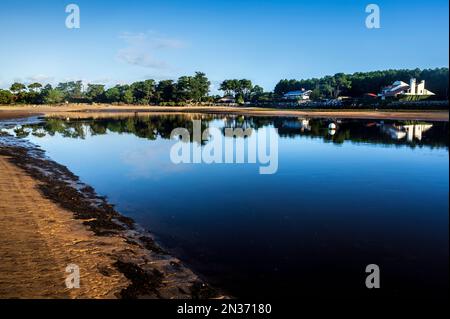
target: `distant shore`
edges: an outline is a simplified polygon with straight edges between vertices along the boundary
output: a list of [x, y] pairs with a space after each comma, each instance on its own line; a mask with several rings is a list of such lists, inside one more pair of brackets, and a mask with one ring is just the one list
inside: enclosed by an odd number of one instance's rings
[[78, 112], [101, 113], [107, 112], [114, 113], [124, 112], [137, 113], [187, 113], [234, 114], [257, 116], [310, 117], [321, 118], [339, 118], [370, 119], [434, 121], [449, 121], [449, 112], [444, 110], [376, 110], [370, 109], [364, 110], [342, 109], [277, 109], [250, 107], [210, 106], [191, 106], [177, 107], [155, 106], [119, 105], [100, 105], [78, 104], [70, 104], [59, 106], [42, 105], [36, 106], [29, 105], [19, 106], [0, 106], [0, 118], [13, 118], [40, 114], [44, 115], [48, 115], [71, 112]]

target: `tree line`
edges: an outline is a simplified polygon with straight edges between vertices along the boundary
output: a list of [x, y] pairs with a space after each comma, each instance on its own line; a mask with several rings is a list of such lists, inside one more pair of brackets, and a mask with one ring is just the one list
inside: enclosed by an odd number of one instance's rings
[[[209, 95], [211, 83], [204, 73], [197, 72], [192, 76], [181, 76], [177, 81], [169, 80], [162, 80], [158, 82], [152, 79], [135, 82], [129, 85], [119, 85], [106, 89], [105, 85], [99, 84], [89, 84], [85, 87], [81, 81], [75, 81], [60, 83], [55, 87], [49, 84], [32, 83], [27, 86], [21, 83], [13, 83], [9, 90], [0, 90], [0, 104], [59, 104], [64, 102], [77, 103], [114, 103], [146, 105], [150, 104], [167, 105], [184, 105], [188, 103], [215, 102], [220, 100], [221, 96], [213, 96]], [[233, 79], [223, 81], [220, 85], [220, 90], [224, 92], [224, 96], [233, 99], [238, 103], [253, 102], [271, 98], [272, 94], [264, 91], [261, 86], [255, 85], [248, 79]]]
[[[81, 81], [75, 81], [60, 83], [54, 87], [50, 84], [44, 85], [36, 82], [28, 85], [20, 83], [13, 83], [9, 90], [0, 90], [0, 104], [58, 104], [66, 102], [75, 103], [110, 103], [150, 105], [181, 105], [206, 102], [213, 103], [220, 101], [221, 96], [213, 96], [209, 95], [211, 82], [203, 72], [197, 72], [191, 76], [181, 76], [177, 81], [171, 80], [162, 80], [158, 82], [152, 79], [107, 88], [101, 84], [89, 84], [85, 87]], [[242, 104], [246, 102], [255, 103], [263, 103], [280, 99], [286, 92], [304, 89], [312, 90], [311, 99], [315, 100], [336, 98], [340, 96], [360, 97], [367, 93], [379, 93], [382, 87], [389, 85], [398, 80], [409, 83], [410, 78], [414, 77], [418, 80], [425, 80], [427, 89], [435, 93], [437, 99], [448, 99], [449, 68], [435, 68], [437, 69], [392, 70], [365, 72], [359, 72], [351, 74], [338, 73], [333, 76], [298, 80], [289, 80], [285, 79], [278, 82], [273, 92], [265, 92], [261, 86], [255, 85], [249, 79], [232, 79], [224, 80], [220, 85], [220, 89], [225, 97], [234, 99], [236, 103]]]
[[315, 78], [299, 80], [294, 79], [290, 80], [285, 79], [278, 82], [274, 90], [275, 96], [280, 97], [290, 91], [294, 91], [303, 89], [308, 90], [312, 90], [311, 99], [315, 100], [325, 98], [336, 98], [340, 96], [360, 97], [367, 93], [379, 93], [383, 87], [387, 86], [398, 80], [408, 83], [411, 78], [415, 78], [419, 81], [426, 80], [426, 88], [436, 94], [436, 98], [443, 99], [448, 99], [449, 72], [449, 68], [436, 68], [434, 69], [410, 69], [390, 70], [366, 72], [359, 72], [351, 74], [338, 73], [333, 76], [327, 76], [320, 78]]
[[87, 84], [86, 88], [81, 81], [75, 81], [60, 83], [55, 87], [49, 84], [44, 86], [39, 83], [32, 83], [27, 86], [21, 83], [13, 83], [9, 90], [0, 90], [0, 104], [59, 104], [64, 102], [79, 103], [112, 103], [135, 104], [156, 104], [171, 103], [174, 105], [181, 105], [187, 103], [207, 102], [211, 100], [209, 94], [210, 82], [204, 73], [197, 72], [192, 76], [182, 76], [176, 82], [172, 80], [164, 80], [157, 82], [152, 79], [135, 82], [131, 84], [119, 85], [106, 89], [105, 85], [99, 84]]

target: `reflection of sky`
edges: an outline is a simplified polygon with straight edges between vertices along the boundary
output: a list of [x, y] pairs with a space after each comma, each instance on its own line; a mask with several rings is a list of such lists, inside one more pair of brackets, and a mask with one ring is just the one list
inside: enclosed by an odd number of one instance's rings
[[[43, 147], [51, 158], [68, 167], [85, 182], [91, 185], [102, 195], [107, 195], [112, 203], [117, 205], [119, 211], [133, 218], [156, 235], [164, 245], [188, 262], [196, 262], [199, 272], [225, 278], [224, 286], [253, 295], [266, 291], [282, 291], [285, 283], [307, 284], [309, 279], [313, 286], [324, 280], [320, 274], [332, 272], [334, 280], [353, 267], [380, 261], [389, 269], [401, 264], [401, 270], [394, 276], [415, 276], [418, 269], [427, 274], [436, 274], [437, 279], [420, 277], [419, 284], [425, 283], [436, 286], [443, 282], [442, 275], [448, 273], [448, 213], [449, 161], [447, 149], [418, 148], [347, 142], [335, 144], [303, 136], [279, 139], [279, 169], [275, 175], [258, 175], [259, 164], [194, 164], [173, 165], [170, 160], [170, 148], [176, 141], [143, 139], [130, 134], [109, 133], [104, 135], [87, 136], [85, 140], [68, 138], [59, 136], [39, 138], [30, 136], [31, 141]], [[326, 266], [342, 263], [338, 273]], [[263, 290], [258, 288], [262, 277], [266, 279]], [[266, 287], [279, 287], [274, 290]]]
[[[162, 187], [182, 191], [181, 184], [202, 188], [193, 181], [201, 182], [220, 191], [227, 189], [227, 183], [234, 179], [241, 180], [248, 186], [258, 188], [262, 185], [269, 190], [277, 191], [276, 187], [281, 186], [286, 187], [285, 192], [290, 193], [307, 183], [311, 186], [327, 188], [331, 185], [345, 187], [350, 192], [360, 192], [360, 186], [389, 190], [396, 189], [408, 189], [419, 192], [428, 191], [414, 186], [427, 180], [448, 188], [448, 151], [444, 149], [398, 147], [346, 142], [342, 144], [325, 143], [320, 139], [311, 139], [299, 136], [279, 139], [279, 170], [274, 176], [260, 176], [257, 171], [261, 164], [173, 164], [170, 159], [170, 149], [177, 141], [159, 139], [152, 141], [129, 134], [109, 133], [104, 135], [88, 136], [83, 140], [79, 139], [63, 138], [58, 134], [41, 138], [30, 136], [31, 141], [42, 146], [50, 157], [67, 166], [87, 182], [100, 187], [100, 191], [107, 193], [112, 190], [119, 193], [128, 185], [139, 189]], [[222, 184], [216, 184], [217, 180], [226, 181]], [[254, 134], [248, 139], [255, 139]]]
[[84, 171], [87, 173], [97, 175], [106, 172], [110, 175], [119, 175], [125, 178], [131, 179], [144, 178], [159, 178], [164, 175], [187, 169], [178, 165], [172, 164], [169, 156], [170, 148], [173, 143], [172, 141], [159, 139], [155, 141], [137, 138], [133, 135], [129, 134], [121, 134], [108, 132], [108, 134], [92, 136], [88, 134], [84, 140], [80, 139], [71, 139], [65, 138], [57, 133], [53, 136], [47, 136], [43, 138], [38, 138], [30, 136], [31, 141], [41, 146], [46, 150], [48, 155], [52, 158], [67, 164], [74, 165], [74, 170]]

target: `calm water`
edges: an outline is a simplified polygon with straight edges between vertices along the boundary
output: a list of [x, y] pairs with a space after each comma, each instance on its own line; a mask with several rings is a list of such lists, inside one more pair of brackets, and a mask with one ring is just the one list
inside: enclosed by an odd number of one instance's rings
[[[448, 289], [448, 240], [449, 182], [448, 123], [341, 120], [337, 122], [337, 131], [328, 131], [330, 120], [220, 116], [174, 115], [164, 116], [70, 120], [48, 119], [43, 124], [26, 126], [15, 131], [45, 149], [51, 158], [67, 166], [84, 181], [109, 198], [123, 214], [131, 217], [155, 234], [159, 242], [212, 283], [236, 296], [269, 297], [322, 295], [327, 296], [364, 296], [369, 294], [401, 296], [431, 296]], [[192, 117], [203, 119], [203, 126], [256, 128], [269, 127], [279, 129], [279, 169], [275, 175], [258, 175], [259, 164], [225, 165], [187, 164], [175, 165], [169, 160], [170, 148], [176, 142], [169, 139], [171, 130], [176, 127], [192, 127]], [[365, 266], [373, 263], [381, 266], [381, 289], [375, 292], [365, 288]]]

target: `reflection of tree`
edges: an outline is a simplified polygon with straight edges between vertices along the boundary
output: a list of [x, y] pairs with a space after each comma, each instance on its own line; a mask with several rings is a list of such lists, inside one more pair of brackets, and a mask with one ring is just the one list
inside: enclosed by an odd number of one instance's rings
[[[120, 134], [132, 134], [139, 137], [154, 140], [158, 138], [169, 139], [173, 128], [186, 128], [192, 135], [193, 125], [192, 120], [202, 120], [202, 132], [209, 127], [212, 121], [219, 120], [223, 121], [223, 135], [224, 128], [243, 129], [252, 128], [256, 130], [263, 127], [270, 126], [277, 128], [280, 136], [291, 138], [302, 136], [313, 138], [318, 138], [330, 143], [341, 144], [346, 141], [366, 143], [418, 146], [444, 147], [448, 148], [448, 123], [434, 123], [432, 128], [428, 130], [421, 140], [408, 141], [404, 140], [395, 140], [380, 131], [381, 121], [367, 120], [343, 120], [338, 122], [337, 129], [332, 135], [327, 128], [331, 121], [327, 119], [313, 119], [307, 120], [307, 127], [304, 126], [305, 119], [281, 117], [256, 117], [237, 115], [200, 115], [194, 114], [172, 115], [144, 116], [117, 118], [84, 119], [67, 121], [59, 118], [49, 118], [42, 123], [25, 125], [15, 130], [17, 136], [24, 137], [28, 136], [31, 131], [34, 136], [42, 137], [47, 134], [52, 136], [58, 133], [65, 137], [84, 139], [87, 131], [92, 135], [101, 135], [113, 132]], [[398, 125], [417, 124], [417, 122], [385, 121], [384, 122]]]
[[24, 128], [26, 127], [24, 126], [22, 127], [16, 128], [14, 131], [14, 132], [16, 135], [16, 137], [20, 138], [24, 138], [29, 136], [30, 132]]

